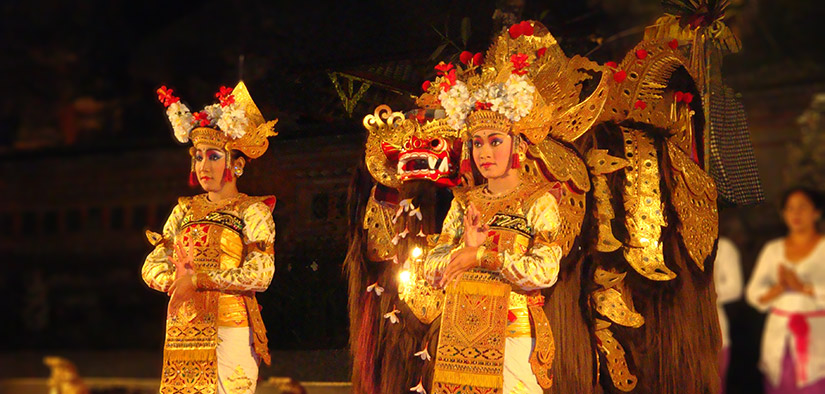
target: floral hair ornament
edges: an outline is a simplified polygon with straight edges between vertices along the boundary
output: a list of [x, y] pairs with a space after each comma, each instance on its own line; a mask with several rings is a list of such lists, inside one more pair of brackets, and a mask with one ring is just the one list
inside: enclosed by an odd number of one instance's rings
[[[240, 81], [234, 88], [222, 87], [215, 95], [217, 103], [207, 106], [200, 111], [194, 113], [173, 94], [174, 90], [162, 85], [157, 91], [158, 99], [166, 108], [166, 113], [171, 123], [176, 140], [182, 143], [192, 141], [193, 145], [205, 143], [223, 148], [227, 155], [224, 182], [232, 179], [230, 168], [232, 150], [240, 151], [250, 159], [258, 158], [265, 153], [269, 144], [267, 138], [278, 135], [273, 129], [278, 120], [266, 121], [251, 97], [244, 83]], [[194, 177], [190, 175], [190, 184]]]
[[605, 71], [604, 67], [579, 56], [568, 58], [544, 25], [534, 21], [522, 21], [499, 34], [483, 56], [478, 57], [484, 61], [480, 65], [465, 52], [460, 57], [461, 63], [456, 65], [442, 63], [436, 66], [437, 76], [433, 82], [424, 86], [426, 92], [436, 96], [440, 105], [446, 113], [447, 123], [455, 130], [464, 130], [470, 134], [481, 127], [491, 127], [525, 137], [527, 144], [538, 144], [549, 135], [563, 141], [572, 141], [589, 128], [595, 120], [594, 114], [602, 108], [606, 99], [607, 79], [602, 77], [594, 92], [582, 101], [580, 97], [584, 82]]

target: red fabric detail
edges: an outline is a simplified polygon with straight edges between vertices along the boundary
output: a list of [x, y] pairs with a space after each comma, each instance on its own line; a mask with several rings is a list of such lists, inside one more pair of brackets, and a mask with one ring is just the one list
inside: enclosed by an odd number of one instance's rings
[[825, 317], [825, 310], [798, 313], [794, 312], [790, 312], [778, 309], [772, 309], [771, 312], [772, 313], [789, 318], [788, 325], [789, 330], [795, 338], [795, 347], [799, 367], [795, 369], [799, 376], [799, 380], [803, 381], [807, 381], [807, 366], [809, 359], [810, 329], [809, 318], [820, 318]]
[[618, 70], [620, 71], [615, 72], [613, 76], [614, 80], [618, 83], [621, 83], [626, 79], [627, 75], [626, 71], [622, 70]]
[[467, 51], [462, 51], [459, 56], [459, 60], [465, 65], [469, 63], [473, 58], [473, 54], [471, 52]]
[[643, 110], [645, 109], [647, 105], [644, 101], [640, 100], [637, 100], [634, 105], [634, 109], [639, 109]]
[[223, 175], [223, 182], [231, 182], [232, 178], [232, 173], [229, 168], [225, 168]]
[[671, 49], [675, 50], [678, 48], [679, 44], [677, 39], [674, 39], [669, 42], [668, 41], [668, 45]]
[[194, 187], [193, 188], [198, 186], [198, 181], [196, 175], [196, 174], [193, 170], [189, 175], [189, 179], [188, 183], [190, 187]]
[[517, 320], [517, 317], [512, 311], [508, 310], [508, 318], [509, 322], [513, 323], [514, 322]]
[[272, 196], [265, 199], [263, 202], [269, 207], [270, 211], [273, 211], [276, 203], [276, 197]]

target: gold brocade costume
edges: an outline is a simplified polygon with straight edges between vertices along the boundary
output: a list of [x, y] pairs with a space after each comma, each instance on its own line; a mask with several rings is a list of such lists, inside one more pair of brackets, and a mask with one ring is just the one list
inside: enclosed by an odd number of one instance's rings
[[[484, 244], [478, 249], [479, 267], [468, 272], [458, 282], [448, 286], [445, 308], [433, 387], [433, 393], [446, 392], [459, 387], [470, 392], [501, 392], [504, 343], [504, 338], [537, 337], [535, 354], [530, 360], [538, 380], [548, 379], [546, 372], [552, 360], [553, 349], [552, 334], [540, 305], [543, 301], [538, 290], [552, 286], [557, 278], [563, 249], [556, 243], [560, 221], [557, 200], [550, 192], [550, 184], [522, 182], [515, 190], [502, 195], [491, 195], [484, 186], [478, 186], [455, 198], [445, 220], [438, 243], [430, 252], [424, 265], [424, 274], [431, 283], [436, 283], [443, 275], [453, 253], [463, 248], [464, 212], [469, 203], [474, 203], [481, 215], [481, 222], [487, 224], [490, 230]], [[448, 313], [451, 307], [460, 308], [463, 313], [476, 295], [476, 300], [490, 303], [476, 310], [482, 319], [464, 319], [458, 315]], [[497, 312], [497, 306], [503, 303], [507, 308], [507, 312]], [[469, 325], [477, 327], [460, 327], [455, 331], [451, 325]], [[541, 326], [535, 333], [531, 328], [531, 318], [534, 326]], [[534, 363], [536, 355], [543, 361]], [[479, 333], [473, 338], [472, 332]]]
[[181, 241], [185, 247], [192, 244], [194, 281], [198, 290], [194, 299], [188, 301], [167, 320], [161, 393], [216, 393], [218, 380], [216, 347], [218, 343], [218, 327], [251, 327], [253, 352], [266, 363], [270, 363], [265, 329], [254, 293], [266, 290], [274, 275], [274, 256], [273, 245], [275, 230], [271, 212], [275, 202], [275, 197], [251, 197], [244, 194], [215, 203], [208, 200], [206, 193], [193, 197], [181, 198], [164, 226], [162, 238], [157, 241], [155, 248], [146, 259], [142, 271], [142, 278], [151, 288], [167, 292], [177, 275], [175, 266], [169, 261], [175, 242]]

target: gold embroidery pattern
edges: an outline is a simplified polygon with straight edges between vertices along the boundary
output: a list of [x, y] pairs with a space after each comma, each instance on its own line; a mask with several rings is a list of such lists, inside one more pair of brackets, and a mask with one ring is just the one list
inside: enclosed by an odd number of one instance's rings
[[454, 393], [450, 388], [461, 388], [461, 392], [501, 392], [503, 368], [505, 338], [510, 290], [510, 286], [498, 279], [496, 274], [480, 272], [468, 272], [463, 275], [461, 279], [448, 285], [445, 301], [435, 367], [433, 389], [433, 394]]
[[626, 178], [624, 200], [626, 214], [625, 221], [629, 237], [628, 243], [623, 249], [624, 255], [630, 265], [640, 274], [651, 280], [662, 281], [673, 280], [677, 275], [665, 265], [660, 239], [662, 227], [667, 225], [664, 215], [659, 187], [660, 181], [658, 159], [652, 138], [636, 130], [622, 128], [625, 145], [625, 158], [630, 165], [624, 170]]
[[252, 381], [246, 374], [242, 367], [243, 366], [238, 365], [233, 372], [232, 376], [231, 376], [226, 379], [226, 384], [227, 388], [231, 394], [247, 394], [251, 389], [253, 385]]

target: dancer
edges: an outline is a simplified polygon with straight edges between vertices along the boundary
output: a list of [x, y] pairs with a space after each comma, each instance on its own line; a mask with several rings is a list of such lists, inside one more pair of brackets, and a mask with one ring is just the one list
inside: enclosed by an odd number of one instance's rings
[[822, 205], [818, 192], [802, 187], [788, 190], [782, 200], [782, 216], [788, 228], [788, 236], [771, 241], [762, 249], [756, 263], [756, 267], [747, 287], [746, 296], [749, 303], [761, 312], [769, 312], [763, 334], [760, 366], [765, 376], [765, 393], [776, 394], [798, 393], [803, 394], [825, 393], [825, 241], [816, 226], [822, 215]]
[[147, 257], [142, 270], [142, 278], [150, 288], [170, 294], [160, 393], [255, 393], [259, 361], [270, 362], [266, 333], [254, 292], [266, 291], [274, 274], [274, 222], [271, 213], [276, 200], [273, 196], [253, 197], [239, 192], [236, 183], [250, 160], [260, 157], [268, 148], [268, 137], [276, 135], [271, 129], [277, 121], [266, 122], [241, 81], [233, 90], [223, 86], [216, 95], [220, 102], [193, 114], [166, 86], [158, 90], [159, 99], [165, 106], [177, 140], [183, 143], [192, 140], [190, 186], [199, 185], [206, 193], [191, 197], [181, 197], [164, 226], [162, 235], [147, 231], [147, 236], [155, 248]]

